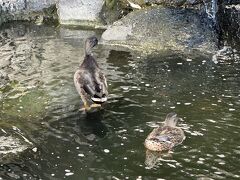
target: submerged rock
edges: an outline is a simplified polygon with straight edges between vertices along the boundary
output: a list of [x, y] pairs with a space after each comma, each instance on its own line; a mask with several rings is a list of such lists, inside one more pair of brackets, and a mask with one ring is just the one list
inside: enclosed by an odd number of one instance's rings
[[215, 49], [215, 37], [213, 32], [207, 27], [203, 24], [200, 17], [194, 10], [182, 9], [171, 8], [157, 7], [153, 7], [155, 8], [150, 8], [133, 12], [116, 22], [105, 31], [102, 36], [102, 43], [108, 45], [112, 45], [125, 46], [129, 48], [148, 52], [165, 49], [170, 49], [184, 51], [193, 50], [197, 50], [212, 53]]
[[71, 25], [77, 25], [88, 26], [101, 25], [100, 13], [104, 4], [104, 0], [90, 0], [92, 1], [86, 0], [67, 0], [69, 1], [63, 0], [59, 0], [57, 4], [59, 20], [60, 24]]
[[13, 126], [12, 129], [0, 129], [0, 162], [5, 161], [14, 157], [12, 156], [20, 153], [33, 146], [32, 142], [29, 141], [22, 133], [17, 127]]

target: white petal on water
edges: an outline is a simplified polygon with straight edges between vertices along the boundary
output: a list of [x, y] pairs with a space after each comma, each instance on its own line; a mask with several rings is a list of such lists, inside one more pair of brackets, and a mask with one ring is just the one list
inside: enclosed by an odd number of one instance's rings
[[82, 154], [78, 154], [79, 157], [84, 157], [86, 155]]
[[149, 84], [145, 84], [146, 87], [149, 87], [151, 85]]
[[216, 156], [219, 156], [217, 157], [223, 158], [226, 156], [224, 154], [220, 154]]
[[176, 166], [172, 164], [168, 163], [166, 164], [171, 167], [176, 168]]
[[74, 174], [73, 172], [69, 172], [64, 174], [66, 175], [64, 176], [70, 176]]
[[216, 123], [216, 121], [211, 119], [207, 119], [207, 121], [214, 123]]
[[128, 90], [130, 88], [127, 86], [122, 86], [123, 91], [124, 90]]
[[185, 103], [183, 104], [185, 105], [191, 105], [191, 103], [189, 102]]
[[171, 106], [170, 109], [175, 109], [175, 106]]
[[229, 108], [229, 111], [235, 111], [235, 109], [233, 108]]
[[156, 103], [156, 100], [152, 100], [152, 103]]
[[139, 176], [135, 179], [138, 180], [142, 180], [142, 176]]
[[32, 150], [33, 152], [37, 152], [37, 148], [35, 146]]
[[199, 164], [204, 164], [204, 162], [199, 160], [199, 161], [196, 162]]
[[55, 176], [55, 174], [51, 174], [51, 176]]
[[104, 149], [105, 154], [106, 153], [109, 153], [111, 151], [107, 149]]
[[72, 172], [68, 169], [65, 169], [65, 172]]
[[187, 58], [186, 61], [191, 62], [192, 60], [193, 59]]
[[181, 65], [184, 64], [180, 62], [178, 63], [177, 64], [177, 65]]

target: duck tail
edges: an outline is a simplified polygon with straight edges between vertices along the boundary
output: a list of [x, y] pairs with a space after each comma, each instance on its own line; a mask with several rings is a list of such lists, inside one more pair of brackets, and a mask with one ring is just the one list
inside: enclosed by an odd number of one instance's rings
[[179, 118], [178, 118], [176, 113], [174, 112], [170, 112], [172, 113], [167, 114], [165, 121], [165, 125], [168, 126], [175, 127]]
[[101, 97], [97, 95], [95, 95], [91, 97], [91, 99], [94, 103], [99, 104], [101, 104], [107, 101], [107, 96], [105, 95], [101, 96]]

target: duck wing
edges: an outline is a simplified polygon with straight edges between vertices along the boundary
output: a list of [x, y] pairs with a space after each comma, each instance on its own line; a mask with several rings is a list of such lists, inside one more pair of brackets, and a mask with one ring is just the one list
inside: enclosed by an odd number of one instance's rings
[[[93, 102], [98, 103], [102, 103], [106, 101], [107, 99], [108, 92], [107, 89], [107, 84], [106, 79], [104, 75], [100, 70], [101, 69], [96, 69], [95, 72], [90, 72], [86, 70], [80, 70], [82, 69], [78, 70], [78, 74], [76, 76], [77, 82], [81, 89], [85, 91], [90, 97]], [[76, 83], [75, 84], [76, 86]]]

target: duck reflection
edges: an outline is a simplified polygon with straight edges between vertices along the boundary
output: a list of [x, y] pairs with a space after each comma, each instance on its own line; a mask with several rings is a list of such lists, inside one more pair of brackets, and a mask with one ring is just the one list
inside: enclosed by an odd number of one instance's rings
[[80, 128], [80, 130], [88, 140], [93, 141], [96, 137], [103, 138], [107, 134], [108, 130], [108, 129], [104, 123], [102, 122], [104, 118], [104, 109], [100, 110], [87, 113], [80, 119], [79, 118], [78, 124]]
[[170, 151], [166, 152], [164, 152], [152, 151], [147, 149], [146, 152], [145, 164], [147, 168], [151, 169], [158, 166], [159, 165], [161, 165], [161, 162], [172, 162], [175, 160], [172, 160], [172, 155]]

